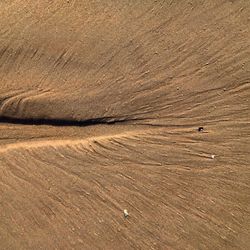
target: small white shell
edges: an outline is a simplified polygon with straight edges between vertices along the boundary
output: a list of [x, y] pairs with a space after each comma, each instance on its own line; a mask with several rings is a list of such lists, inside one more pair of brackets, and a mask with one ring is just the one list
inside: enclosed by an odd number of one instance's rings
[[124, 212], [124, 216], [126, 219], [129, 215], [127, 209], [124, 209], [123, 214]]
[[211, 158], [214, 159], [215, 157], [215, 155], [211, 155]]

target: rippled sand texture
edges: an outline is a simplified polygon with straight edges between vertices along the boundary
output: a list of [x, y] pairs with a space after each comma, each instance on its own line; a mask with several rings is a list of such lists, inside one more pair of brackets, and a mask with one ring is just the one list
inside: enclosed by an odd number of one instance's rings
[[[61, 0], [49, 1], [27, 0], [0, 1], [0, 249], [182, 249], [250, 249], [250, 2], [245, 0], [153, 1], [149, 0], [121, 1]], [[129, 216], [125, 219], [123, 209], [128, 210]]]

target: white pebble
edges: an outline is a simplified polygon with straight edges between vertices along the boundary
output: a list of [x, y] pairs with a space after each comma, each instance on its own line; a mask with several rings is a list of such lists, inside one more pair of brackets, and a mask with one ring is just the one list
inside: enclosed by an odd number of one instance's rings
[[215, 157], [215, 155], [211, 155], [211, 158], [214, 159]]
[[124, 211], [124, 217], [127, 218], [129, 214], [128, 213], [127, 209], [124, 209], [123, 213]]

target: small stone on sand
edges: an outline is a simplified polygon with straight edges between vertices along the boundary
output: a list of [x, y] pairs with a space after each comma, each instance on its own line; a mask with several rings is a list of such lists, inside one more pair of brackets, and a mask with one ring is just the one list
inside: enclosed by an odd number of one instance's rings
[[203, 127], [199, 127], [198, 130], [200, 132], [201, 132], [205, 129]]
[[124, 211], [124, 217], [127, 218], [129, 214], [128, 213], [127, 209], [124, 209], [123, 213]]

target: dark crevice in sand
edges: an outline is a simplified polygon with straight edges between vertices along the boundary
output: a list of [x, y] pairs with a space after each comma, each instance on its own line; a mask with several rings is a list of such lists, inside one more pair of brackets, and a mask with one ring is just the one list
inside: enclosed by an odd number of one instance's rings
[[104, 124], [107, 125], [111, 124], [124, 123], [132, 121], [140, 120], [144, 120], [146, 119], [136, 118], [130, 118], [132, 119], [126, 118], [105, 117], [104, 117], [89, 119], [77, 121], [78, 120], [62, 119], [56, 119], [40, 118], [36, 119], [30, 118], [18, 118], [4, 117], [0, 117], [0, 123], [16, 124], [21, 125], [41, 125], [62, 126], [76, 126], [80, 127], [98, 125]]

